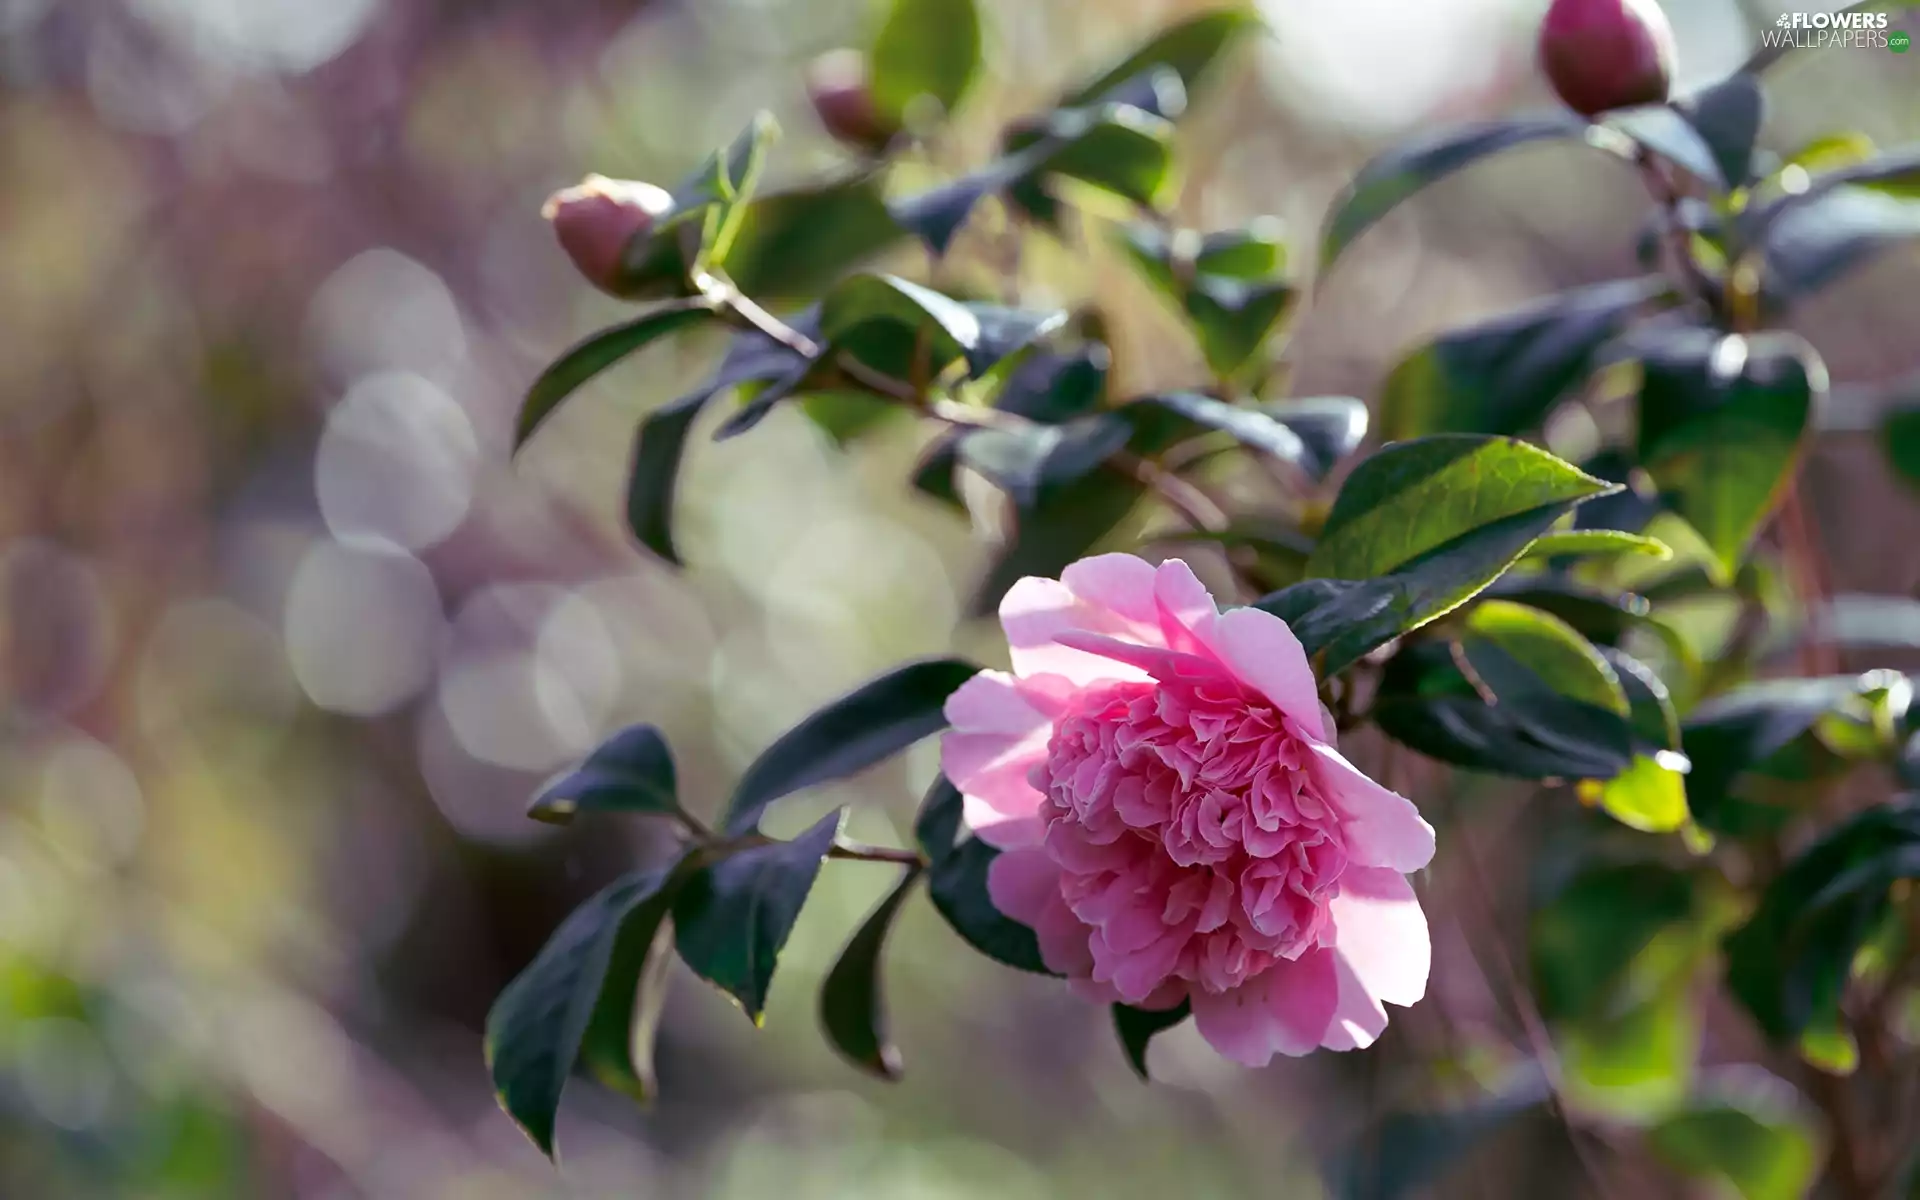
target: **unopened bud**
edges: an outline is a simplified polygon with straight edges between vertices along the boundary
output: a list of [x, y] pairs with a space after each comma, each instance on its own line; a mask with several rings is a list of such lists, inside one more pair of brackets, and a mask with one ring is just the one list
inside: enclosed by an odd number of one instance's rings
[[654, 184], [589, 175], [579, 184], [552, 194], [543, 206], [542, 214], [552, 225], [558, 241], [583, 276], [601, 289], [618, 295], [626, 246], [650, 232], [656, 220], [672, 208], [672, 197]]
[[1542, 69], [1558, 95], [1571, 108], [1588, 117], [1613, 109], [1664, 102], [1668, 98], [1675, 62], [1675, 46], [1671, 26], [1655, 0], [1554, 0], [1541, 26], [1538, 49]]
[[825, 53], [813, 61], [806, 74], [809, 98], [824, 127], [837, 140], [870, 153], [882, 151], [900, 130], [893, 123], [882, 119], [875, 104], [866, 56], [856, 50], [842, 49]]

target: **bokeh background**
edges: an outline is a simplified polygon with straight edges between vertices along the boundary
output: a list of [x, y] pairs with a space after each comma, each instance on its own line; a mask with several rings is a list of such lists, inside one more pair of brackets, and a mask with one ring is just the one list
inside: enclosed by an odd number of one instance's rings
[[[967, 952], [917, 898], [893, 937], [888, 980], [908, 1078], [877, 1085], [838, 1061], [814, 1033], [812, 992], [844, 936], [891, 881], [884, 867], [837, 863], [824, 874], [779, 971], [764, 1030], [683, 972], [659, 1039], [663, 1100], [649, 1113], [582, 1083], [562, 1111], [563, 1168], [556, 1173], [493, 1106], [478, 1039], [487, 1005], [573, 903], [646, 851], [645, 831], [595, 823], [558, 831], [523, 816], [536, 785], [615, 728], [644, 718], [670, 733], [691, 807], [713, 810], [750, 757], [812, 707], [909, 655], [1003, 653], [961, 605], [989, 550], [963, 521], [904, 486], [913, 453], [934, 431], [897, 421], [848, 451], [786, 408], [750, 437], [694, 447], [683, 482], [677, 573], [630, 546], [618, 518], [632, 421], [709, 370], [716, 342], [655, 347], [590, 387], [510, 463], [510, 420], [527, 381], [562, 346], [624, 311], [574, 278], [537, 213], [543, 195], [589, 171], [670, 182], [763, 106], [783, 121], [775, 174], [798, 181], [846, 162], [808, 110], [801, 71], [815, 53], [866, 40], [872, 13], [851, 0], [0, 0], [0, 1195], [11, 1197], [1316, 1196], [1319, 1160], [1408, 1094], [1495, 1075], [1526, 1052], [1498, 965], [1526, 898], [1484, 896], [1461, 857], [1444, 855], [1426, 886], [1437, 941], [1434, 988], [1373, 1053], [1235, 1069], [1180, 1032], [1155, 1043], [1155, 1086], [1132, 1079], [1097, 1010]], [[1537, 0], [1271, 0], [1274, 36], [1215, 86], [1184, 125], [1182, 220], [1211, 228], [1272, 213], [1296, 233], [1303, 268], [1328, 199], [1371, 151], [1435, 124], [1547, 104], [1530, 56]], [[1438, 187], [1368, 235], [1295, 328], [1296, 390], [1372, 396], [1396, 357], [1422, 338], [1554, 288], [1632, 272], [1641, 198], [1631, 172], [1572, 149], [1522, 150]], [[985, 158], [999, 128], [1195, 4], [1133, 0], [990, 0], [990, 69], [944, 149], [954, 169]], [[1920, 591], [1920, 511], [1839, 406], [1805, 483], [1840, 590]], [[1887, 148], [1920, 140], [1920, 55], [1802, 53], [1771, 73], [1771, 147], [1855, 128]], [[1196, 379], [1200, 366], [1172, 317], [1110, 252], [1037, 243], [1023, 261], [1031, 299], [1100, 297], [1132, 387]], [[1913, 372], [1920, 255], [1902, 255], [1829, 290], [1800, 317], [1841, 383]], [[930, 747], [781, 809], [782, 829], [852, 802], [854, 836], [898, 845], [936, 761]], [[1670, 0], [1685, 85], [1731, 70], [1780, 8], [1770, 0]], [[1568, 1195], [1581, 1188], [1563, 1135], [1526, 1126], [1475, 1159], [1459, 1194]], [[1487, 856], [1525, 791], [1475, 785]], [[1657, 1197], [1671, 1182], [1615, 1180]]]

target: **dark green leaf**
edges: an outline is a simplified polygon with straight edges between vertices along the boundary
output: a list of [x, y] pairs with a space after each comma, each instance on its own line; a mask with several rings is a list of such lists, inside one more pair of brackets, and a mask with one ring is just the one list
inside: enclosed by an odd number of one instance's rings
[[714, 319], [714, 314], [702, 299], [690, 299], [661, 306], [632, 321], [603, 330], [566, 351], [545, 370], [530, 388], [516, 422], [514, 449], [519, 449], [567, 396], [602, 371], [654, 341]]
[[1044, 494], [1082, 479], [1130, 441], [1132, 426], [1118, 413], [1099, 413], [1058, 425], [1035, 424], [1019, 428], [986, 428], [969, 433], [958, 445], [959, 460], [993, 481], [1023, 510], [1035, 509]]
[[808, 787], [846, 777], [893, 755], [947, 725], [942, 710], [948, 696], [981, 669], [974, 664], [951, 658], [909, 662], [820, 709], [785, 734], [756, 759], [741, 780], [729, 806], [726, 828], [735, 835], [753, 830], [766, 806], [775, 800]]
[[1613, 667], [1630, 703], [1630, 723], [1642, 748], [1679, 749], [1681, 742], [1679, 720], [1667, 685], [1647, 664], [1613, 647], [1601, 647], [1601, 652]]
[[1567, 623], [1543, 611], [1507, 600], [1489, 599], [1476, 604], [1465, 620], [1466, 653], [1471, 663], [1481, 641], [1500, 648], [1554, 692], [1570, 699], [1625, 716], [1630, 712], [1627, 699], [1614, 669], [1596, 648]]
[[1805, 1117], [1783, 1106], [1747, 1103], [1734, 1096], [1699, 1097], [1678, 1111], [1663, 1117], [1647, 1131], [1647, 1144], [1657, 1158], [1689, 1175], [1731, 1188], [1744, 1200], [1800, 1200], [1809, 1194], [1821, 1167], [1818, 1143]]
[[[544, 1153], [552, 1157], [555, 1114], [564, 1088], [580, 1057], [582, 1042], [606, 991], [629, 994], [672, 898], [678, 873], [670, 867], [628, 874], [584, 903], [563, 922], [532, 962], [502, 992], [489, 1012], [484, 1047], [499, 1103]], [[611, 971], [617, 944], [630, 940], [642, 953], [619, 954], [621, 971]]]
[[838, 277], [906, 237], [907, 229], [892, 217], [875, 176], [862, 175], [760, 197], [747, 206], [727, 259], [727, 272], [742, 292], [764, 303], [816, 296]]
[[904, 125], [914, 103], [925, 95], [938, 103], [943, 114], [952, 114], [981, 67], [981, 24], [974, 0], [894, 0], [891, 12], [876, 38], [871, 55], [873, 104], [883, 121], [894, 128]]
[[1261, 454], [1296, 465], [1312, 474], [1320, 464], [1304, 441], [1289, 425], [1258, 409], [1230, 404], [1199, 393], [1173, 392], [1148, 397], [1135, 401], [1121, 411], [1130, 412], [1141, 406], [1154, 406], [1176, 415], [1203, 429], [1225, 433], [1242, 446]]
[[1639, 448], [1647, 469], [1677, 513], [1699, 532], [1729, 577], [1790, 478], [1811, 410], [1826, 387], [1825, 369], [1810, 346], [1792, 333], [1721, 337], [1708, 329], [1663, 331], [1657, 341], [1641, 340], [1635, 347], [1642, 364]]
[[1757, 767], [1812, 728], [1821, 717], [1842, 707], [1855, 695], [1856, 680], [1851, 677], [1783, 680], [1751, 685], [1714, 699], [1694, 711], [1683, 725], [1683, 748], [1692, 765], [1687, 787], [1692, 812], [1702, 825], [1717, 832], [1738, 832], [1738, 804], [1732, 792], [1741, 775]]
[[1611, 113], [1602, 119], [1603, 125], [1623, 133], [1639, 146], [1671, 162], [1713, 186], [1717, 191], [1726, 191], [1728, 183], [1722, 173], [1715, 149], [1706, 141], [1701, 131], [1680, 112], [1666, 105], [1651, 105]]
[[1690, 919], [1695, 909], [1693, 878], [1660, 863], [1640, 862], [1593, 867], [1579, 873], [1548, 902], [1534, 909], [1528, 934], [1534, 991], [1543, 1017], [1553, 1022], [1595, 1016], [1614, 1003], [1629, 966], [1659, 932]]
[[805, 359], [794, 363], [785, 373], [771, 380], [742, 383], [742, 392], [750, 398], [715, 429], [714, 441], [726, 440], [746, 432], [761, 422], [781, 402], [793, 396], [815, 370], [815, 363]]
[[535, 819], [557, 824], [568, 823], [576, 813], [600, 811], [663, 814], [678, 812], [674, 765], [667, 742], [658, 729], [650, 725], [634, 725], [603, 743], [577, 768], [543, 789], [532, 804], [530, 815]]
[[1755, 144], [1765, 115], [1765, 97], [1756, 79], [1751, 75], [1737, 74], [1699, 92], [1682, 103], [1679, 108], [1711, 150], [1722, 176], [1730, 187], [1743, 187], [1752, 181]]
[[882, 954], [886, 936], [899, 909], [920, 877], [921, 867], [909, 867], [901, 881], [867, 919], [845, 947], [824, 982], [820, 996], [820, 1020], [831, 1044], [853, 1063], [887, 1080], [900, 1077], [900, 1055], [889, 1039], [882, 993]]
[[1000, 963], [1030, 972], [1053, 975], [1042, 959], [1034, 930], [1003, 915], [993, 904], [987, 890], [987, 873], [1000, 851], [971, 836], [954, 845], [952, 838], [960, 830], [963, 807], [962, 795], [941, 777], [928, 795], [915, 829], [931, 862], [928, 872], [930, 899], [951, 928], [977, 950]]
[[1483, 526], [1541, 509], [1565, 506], [1616, 489], [1536, 447], [1511, 439], [1450, 435], [1391, 444], [1360, 464], [1344, 482], [1324, 525], [1310, 568], [1314, 575], [1360, 580], [1382, 575]]
[[1156, 207], [1173, 176], [1172, 120], [1131, 104], [1108, 104], [1100, 108], [1061, 110], [1047, 118], [1037, 144], [1050, 147], [1031, 178], [1017, 182], [1009, 197], [1038, 219], [1048, 220], [1051, 207], [1034, 201], [1031, 194], [1041, 186], [1041, 177], [1056, 176], [1074, 179], [1143, 207]]
[[1176, 72], [1186, 92], [1195, 91], [1220, 56], [1243, 37], [1263, 27], [1256, 14], [1241, 8], [1225, 8], [1195, 15], [1162, 31], [1124, 60], [1063, 99], [1057, 107], [1083, 106], [1161, 66]]
[[1545, 1111], [1550, 1095], [1543, 1073], [1530, 1065], [1503, 1089], [1466, 1106], [1448, 1109], [1392, 1112], [1364, 1131], [1354, 1142], [1338, 1146], [1325, 1162], [1326, 1187], [1332, 1200], [1394, 1200], [1428, 1193], [1456, 1162], [1475, 1147], [1529, 1114]]
[[1750, 919], [1725, 942], [1728, 986], [1772, 1039], [1789, 1044], [1811, 1025], [1829, 1020], [1835, 1015], [1856, 953], [1889, 909], [1888, 891], [1895, 881], [1920, 875], [1920, 805], [1912, 799], [1860, 812], [1820, 838], [1773, 879]]
[[1180, 1023], [1192, 1015], [1190, 1002], [1183, 998], [1178, 1005], [1167, 1009], [1149, 1010], [1119, 1003], [1111, 1006], [1115, 1030], [1130, 1066], [1141, 1079], [1148, 1080], [1147, 1051], [1151, 1039], [1159, 1033]]
[[[994, 400], [994, 407], [1045, 424], [1062, 424], [1097, 408], [1103, 399], [1110, 358], [1105, 346], [1094, 343], [1065, 354], [1039, 349], [1016, 362]], [[941, 437], [931, 445], [914, 474], [914, 484], [923, 492], [954, 504], [960, 503], [952, 481], [959, 443], [972, 431], [959, 431]]]
[[1882, 444], [1889, 462], [1899, 477], [1912, 487], [1920, 488], [1920, 408], [1911, 408], [1888, 413], [1881, 427]]
[[695, 972], [735, 998], [757, 1026], [760, 1022], [777, 960], [840, 827], [846, 810], [836, 809], [794, 840], [755, 843], [718, 859], [694, 875], [674, 902], [675, 939], [680, 955]]
[[598, 1083], [642, 1103], [650, 1102], [657, 1091], [654, 1064], [654, 1042], [674, 962], [672, 924], [664, 897], [660, 899], [661, 917], [650, 929], [644, 921], [630, 921], [622, 926], [609, 962], [605, 983], [580, 1045], [579, 1066]]
[[[910, 358], [921, 353], [919, 339], [926, 340], [927, 370], [935, 376], [956, 360], [965, 358], [969, 375], [980, 375], [1004, 358], [1057, 328], [1067, 319], [1063, 310], [1030, 311], [989, 304], [965, 304], [924, 286], [889, 275], [858, 275], [838, 283], [821, 302], [820, 335], [832, 344], [843, 344], [857, 331], [881, 322], [906, 329]], [[877, 368], [904, 375], [911, 371], [899, 371], [900, 364], [875, 362], [855, 348], [854, 353]]]
[[1361, 233], [1402, 202], [1439, 179], [1488, 156], [1522, 144], [1553, 138], [1581, 138], [1587, 124], [1572, 116], [1555, 114], [1512, 119], [1458, 128], [1397, 147], [1368, 162], [1334, 201], [1322, 238], [1319, 270], [1324, 277], [1337, 258]]
[[1891, 195], [1861, 187], [1850, 187], [1827, 192], [1806, 203], [1794, 205], [1768, 223], [1763, 247], [1768, 291], [1790, 298], [1805, 296], [1831, 283], [1882, 250], [1920, 236], [1920, 201], [1906, 196]]
[[1009, 153], [974, 172], [928, 190], [889, 202], [888, 209], [892, 221], [920, 237], [936, 256], [945, 254], [956, 234], [983, 198], [1001, 192], [1032, 175], [1057, 148], [1052, 142], [1038, 141]]
[[1209, 368], [1220, 378], [1238, 378], [1255, 363], [1272, 332], [1289, 309], [1296, 291], [1290, 284], [1279, 282], [1248, 283], [1235, 279], [1204, 274], [1196, 277], [1186, 296], [1187, 313]]
[[639, 543], [674, 565], [681, 562], [672, 537], [671, 516], [679, 464], [693, 424], [713, 392], [701, 391], [686, 396], [647, 415], [638, 428], [631, 459], [627, 504], [628, 525]]
[[1633, 317], [1668, 290], [1663, 279], [1618, 280], [1571, 289], [1501, 317], [1449, 333], [1403, 359], [1388, 379], [1382, 399], [1382, 434], [1391, 440], [1447, 432], [1518, 434], [1539, 426], [1560, 399], [1592, 372], [1597, 351]]
[[1411, 560], [1389, 575], [1363, 580], [1310, 579], [1259, 601], [1258, 606], [1288, 620], [1309, 654], [1319, 655], [1323, 674], [1333, 675], [1379, 646], [1445, 614], [1472, 597], [1507, 570], [1537, 537], [1568, 512], [1575, 502], [1565, 501], [1500, 519], [1462, 535]]
[[1315, 479], [1323, 478], [1365, 438], [1369, 424], [1369, 412], [1364, 401], [1344, 396], [1316, 396], [1258, 403], [1254, 408], [1287, 426], [1305, 443], [1311, 457], [1302, 464]]

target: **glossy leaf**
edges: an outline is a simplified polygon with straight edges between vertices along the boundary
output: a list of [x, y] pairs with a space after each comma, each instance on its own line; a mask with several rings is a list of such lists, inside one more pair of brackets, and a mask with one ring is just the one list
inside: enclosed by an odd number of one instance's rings
[[1243, 8], [1224, 8], [1195, 15], [1167, 28], [1113, 67], [1061, 100], [1059, 107], [1083, 106], [1155, 68], [1168, 68], [1177, 74], [1186, 91], [1195, 91], [1224, 53], [1243, 38], [1264, 27], [1255, 13]]
[[1546, 534], [1533, 544], [1526, 555], [1530, 559], [1549, 559], [1567, 557], [1609, 557], [1621, 555], [1647, 556], [1659, 560], [1670, 560], [1674, 553], [1672, 548], [1658, 538], [1617, 530], [1595, 529], [1580, 529]]
[[744, 208], [726, 263], [727, 273], [741, 291], [764, 304], [783, 300], [812, 299], [842, 275], [904, 239], [909, 231], [892, 216], [875, 175], [863, 174], [757, 197]]
[[[1031, 311], [992, 305], [962, 303], [934, 290], [891, 275], [857, 275], [837, 284], [822, 301], [819, 320], [820, 335], [830, 343], [841, 344], [862, 327], [878, 322], [904, 327], [912, 338], [925, 338], [926, 369], [935, 376], [955, 361], [965, 358], [969, 375], [981, 374], [1009, 355], [1058, 328], [1067, 318], [1061, 310]], [[883, 370], [895, 364], [871, 363]], [[897, 371], [903, 378], [910, 370]], [[922, 353], [916, 345], [912, 354]]]
[[963, 797], [942, 777], [928, 794], [915, 830], [930, 861], [928, 872], [929, 894], [937, 910], [959, 936], [978, 951], [1000, 963], [1033, 973], [1052, 974], [1042, 959], [1034, 930], [1003, 915], [992, 903], [987, 890], [987, 874], [999, 851], [971, 835], [954, 844], [962, 823]]
[[900, 882], [869, 916], [843, 950], [824, 981], [820, 996], [820, 1021], [830, 1043], [854, 1064], [885, 1079], [899, 1078], [901, 1068], [899, 1052], [888, 1037], [882, 985], [882, 956], [886, 938], [894, 919], [920, 877], [921, 867], [909, 867]]
[[1675, 511], [1700, 533], [1724, 570], [1730, 576], [1790, 479], [1812, 408], [1826, 384], [1824, 367], [1807, 343], [1791, 334], [1719, 337], [1709, 330], [1672, 330], [1636, 348], [1642, 364], [1640, 450], [1645, 466]]
[[1369, 410], [1364, 402], [1348, 396], [1316, 396], [1257, 403], [1254, 409], [1288, 426], [1305, 444], [1311, 456], [1303, 464], [1315, 479], [1323, 478], [1342, 460], [1354, 451], [1365, 438], [1369, 427]]
[[993, 481], [1024, 511], [1036, 508], [1044, 491], [1068, 485], [1087, 476], [1129, 441], [1133, 430], [1124, 418], [1115, 412], [1085, 416], [1061, 425], [1036, 424], [1021, 428], [989, 428], [970, 433], [958, 444], [959, 460]]
[[1669, 833], [1681, 829], [1690, 819], [1684, 784], [1686, 760], [1678, 754], [1663, 752], [1653, 756], [1637, 755], [1627, 768], [1612, 778], [1595, 784], [1600, 807], [1624, 825], [1644, 832]]
[[794, 840], [762, 842], [726, 854], [694, 874], [673, 902], [676, 947], [691, 969], [736, 999], [756, 1025], [760, 1023], [776, 963], [844, 818], [844, 809], [835, 810]]
[[1597, 351], [1635, 315], [1667, 292], [1664, 280], [1650, 278], [1614, 281], [1571, 289], [1504, 316], [1446, 334], [1401, 361], [1388, 379], [1382, 399], [1382, 433], [1391, 440], [1436, 433], [1518, 434], [1537, 427], [1561, 398], [1582, 382], [1593, 369]]
[[1613, 668], [1629, 701], [1629, 720], [1641, 748], [1679, 750], [1681, 743], [1680, 727], [1676, 709], [1665, 681], [1645, 663], [1613, 647], [1601, 647], [1600, 651]]
[[736, 834], [752, 831], [767, 805], [786, 795], [858, 772], [945, 728], [944, 703], [949, 695], [981, 669], [972, 664], [948, 657], [905, 664], [825, 706], [786, 733], [756, 759], [740, 781], [729, 807], [725, 828]]
[[1708, 146], [1723, 178], [1731, 187], [1745, 187], [1753, 178], [1754, 153], [1759, 132], [1765, 116], [1765, 95], [1752, 75], [1736, 74], [1699, 92], [1681, 103], [1679, 109]]
[[676, 565], [681, 562], [672, 534], [672, 510], [680, 461], [694, 421], [713, 393], [704, 391], [685, 396], [647, 415], [638, 427], [631, 458], [626, 509], [628, 526], [638, 541], [663, 559]]
[[944, 115], [952, 113], [978, 74], [982, 58], [981, 24], [974, 0], [895, 0], [871, 50], [871, 86], [874, 107], [885, 124], [896, 128], [906, 124], [914, 104], [924, 96], [936, 101]]
[[619, 978], [610, 969], [617, 943], [631, 938], [638, 947], [649, 947], [673, 897], [668, 882], [676, 877], [671, 867], [626, 875], [581, 905], [558, 928], [532, 962], [502, 991], [488, 1014], [484, 1049], [499, 1103], [544, 1154], [553, 1155], [554, 1122], [562, 1092], [579, 1059], [582, 1043], [605, 990], [631, 986], [642, 966], [626, 957]]
[[1473, 654], [1472, 642], [1483, 640], [1501, 648], [1554, 691], [1571, 699], [1625, 716], [1629, 713], [1628, 701], [1613, 668], [1595, 647], [1569, 625], [1548, 613], [1506, 600], [1491, 599], [1476, 604], [1465, 620], [1469, 660]]
[[1694, 815], [1706, 828], [1721, 832], [1738, 832], [1738, 806], [1732, 791], [1739, 778], [1780, 751], [1813, 727], [1821, 717], [1842, 707], [1855, 693], [1855, 679], [1848, 677], [1782, 680], [1750, 685], [1711, 700], [1690, 714], [1683, 726], [1683, 748], [1692, 765], [1686, 788]]
[[1436, 181], [1489, 156], [1520, 145], [1550, 139], [1582, 137], [1587, 125], [1571, 115], [1555, 114], [1511, 119], [1453, 129], [1390, 149], [1364, 166], [1334, 201], [1321, 239], [1320, 272], [1324, 277], [1341, 253], [1364, 231], [1405, 200]]
[[989, 195], [998, 194], [1031, 176], [1057, 147], [1051, 143], [1037, 141], [1007, 154], [975, 171], [933, 188], [888, 202], [889, 219], [920, 237], [937, 257], [944, 254], [981, 200]]
[[1675, 108], [1664, 105], [1649, 105], [1609, 113], [1600, 120], [1603, 127], [1623, 133], [1640, 147], [1656, 154], [1722, 191], [1727, 190], [1728, 182], [1722, 172], [1716, 152], [1693, 122]]
[[650, 725], [635, 725], [614, 736], [593, 751], [581, 765], [541, 790], [531, 806], [531, 817], [553, 824], [567, 824], [578, 812], [618, 812], [671, 815], [678, 811], [674, 764], [667, 742], [658, 729]]
[[1769, 883], [1750, 919], [1725, 942], [1728, 986], [1770, 1037], [1789, 1044], [1811, 1025], [1831, 1018], [1838, 1008], [1856, 953], [1889, 909], [1889, 890], [1896, 881], [1920, 876], [1920, 804], [1910, 799], [1857, 813], [1809, 846]]
[[1313, 575], [1362, 580], [1386, 573], [1483, 526], [1536, 511], [1568, 505], [1616, 489], [1539, 448], [1509, 439], [1452, 435], [1391, 444], [1360, 464], [1346, 480], [1325, 522], [1310, 568]]
[[1134, 402], [1122, 411], [1133, 412], [1140, 406], [1154, 406], [1180, 417], [1202, 430], [1211, 430], [1226, 434], [1241, 446], [1275, 459], [1297, 465], [1311, 473], [1320, 463], [1302, 438], [1288, 425], [1258, 408], [1230, 404], [1199, 393], [1175, 392], [1148, 397]]
[[703, 300], [691, 299], [663, 305], [627, 323], [602, 330], [563, 353], [533, 382], [516, 420], [514, 447], [517, 451], [570, 394], [604, 370], [655, 341], [714, 320], [715, 315]]
[[1111, 1006], [1115, 1031], [1130, 1066], [1142, 1080], [1148, 1080], [1147, 1051], [1151, 1039], [1159, 1033], [1180, 1023], [1191, 1015], [1191, 1003], [1183, 998], [1178, 1005], [1168, 1009], [1150, 1010], [1119, 1003]]
[[[1040, 347], [1018, 360], [1008, 373], [992, 403], [995, 408], [1044, 424], [1063, 424], [1098, 408], [1104, 395], [1110, 358], [1105, 346], [1095, 343], [1062, 354]], [[958, 506], [959, 498], [953, 487], [953, 475], [961, 442], [975, 433], [970, 429], [946, 434], [931, 445], [914, 474], [915, 487], [928, 494]]]

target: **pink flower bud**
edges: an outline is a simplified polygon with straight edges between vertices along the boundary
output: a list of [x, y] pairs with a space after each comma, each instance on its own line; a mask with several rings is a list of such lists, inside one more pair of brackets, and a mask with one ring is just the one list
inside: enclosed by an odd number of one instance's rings
[[826, 53], [814, 60], [807, 72], [808, 95], [825, 129], [839, 141], [870, 152], [881, 151], [899, 130], [882, 119], [875, 105], [866, 57], [856, 50], [842, 49]]
[[1560, 98], [1574, 110], [1589, 117], [1613, 109], [1666, 101], [1676, 60], [1672, 28], [1655, 0], [1554, 0], [1541, 26], [1538, 49], [1542, 69]]
[[598, 288], [619, 295], [624, 251], [631, 241], [648, 233], [657, 219], [672, 209], [671, 195], [651, 183], [613, 179], [590, 174], [580, 184], [554, 193], [543, 206], [542, 214], [552, 225], [558, 240], [581, 274]]

